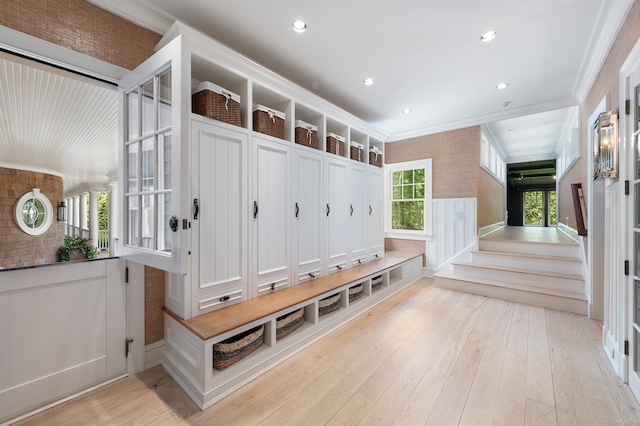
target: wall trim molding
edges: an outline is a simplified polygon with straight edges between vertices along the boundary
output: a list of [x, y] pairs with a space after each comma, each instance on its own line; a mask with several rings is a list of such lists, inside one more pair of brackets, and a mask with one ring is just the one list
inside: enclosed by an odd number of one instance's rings
[[500, 221], [493, 224], [482, 227], [478, 229], [478, 239], [483, 238], [505, 227], [505, 223], [504, 221]]

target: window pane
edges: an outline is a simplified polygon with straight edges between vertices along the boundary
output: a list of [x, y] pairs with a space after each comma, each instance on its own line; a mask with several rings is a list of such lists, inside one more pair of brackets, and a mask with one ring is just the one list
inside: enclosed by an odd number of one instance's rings
[[155, 128], [154, 127], [153, 94], [153, 79], [142, 86], [142, 135], [147, 135], [154, 132]]
[[400, 186], [394, 186], [393, 189], [393, 199], [401, 199], [402, 197], [402, 187]]
[[548, 193], [549, 219], [549, 225], [556, 225], [557, 223], [557, 204], [556, 191], [549, 191]]
[[161, 251], [170, 252], [171, 250], [171, 231], [168, 225], [171, 214], [171, 194], [158, 194], [158, 245], [157, 249]]
[[424, 201], [399, 201], [392, 203], [392, 229], [409, 230], [424, 230]]
[[154, 248], [154, 225], [155, 221], [154, 200], [154, 195], [142, 195], [141, 240], [141, 247], [152, 249]]
[[128, 174], [127, 193], [134, 193], [138, 192], [138, 143], [133, 143], [127, 147], [128, 153], [127, 158]]
[[142, 191], [153, 191], [154, 187], [154, 142], [153, 138], [142, 140]]
[[413, 185], [407, 185], [403, 187], [403, 198], [406, 199], [412, 199], [414, 198], [413, 187], [414, 189]]
[[425, 183], [425, 169], [416, 169], [414, 172], [414, 177], [415, 183]]
[[525, 218], [524, 225], [543, 225], [543, 216], [542, 191], [532, 191], [524, 193], [525, 213]]
[[636, 277], [640, 277], [640, 233], [636, 232], [634, 232], [635, 240], [634, 254], [635, 260], [635, 270], [634, 274]]
[[[636, 280], [634, 280], [634, 321], [636, 324], [640, 324], [640, 281]], [[636, 358], [640, 358], [640, 357], [636, 357]]]
[[138, 111], [138, 92], [139, 91], [135, 90], [127, 94], [126, 98], [127, 109], [126, 114], [127, 116], [128, 140], [132, 140], [138, 137], [139, 116]]
[[406, 184], [412, 184], [413, 182], [413, 170], [407, 170], [405, 171], [404, 172], [403, 183]]
[[158, 135], [158, 146], [157, 150], [158, 160], [158, 190], [171, 189], [171, 132]]
[[394, 172], [393, 173], [393, 185], [400, 185], [402, 182], [402, 172], [400, 171], [396, 171]]
[[138, 246], [138, 196], [127, 197], [128, 205], [128, 223], [127, 244], [133, 246]]
[[171, 70], [169, 70], [159, 76], [158, 81], [158, 129], [163, 129], [171, 126], [171, 96], [172, 92], [171, 83]]
[[415, 198], [422, 199], [424, 199], [425, 195], [424, 191], [425, 189], [425, 185], [423, 184], [419, 184], [415, 185]]

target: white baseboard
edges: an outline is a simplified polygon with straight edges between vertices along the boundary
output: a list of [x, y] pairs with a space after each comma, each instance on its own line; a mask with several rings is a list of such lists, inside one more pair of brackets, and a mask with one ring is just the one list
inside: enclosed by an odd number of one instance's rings
[[615, 342], [611, 335], [608, 333], [604, 336], [604, 345], [603, 349], [616, 373], [620, 378], [623, 382], [628, 383], [628, 357], [623, 353], [619, 351], [617, 342]]
[[145, 347], [145, 370], [161, 364], [162, 358], [162, 353], [165, 345], [164, 338], [163, 340], [150, 344]]
[[482, 238], [487, 236], [505, 227], [505, 221], [501, 221], [496, 223], [482, 227], [478, 229], [478, 238]]
[[576, 242], [579, 242], [580, 240], [578, 233], [578, 231], [564, 224], [560, 223], [557, 224], [557, 229], [559, 230]]

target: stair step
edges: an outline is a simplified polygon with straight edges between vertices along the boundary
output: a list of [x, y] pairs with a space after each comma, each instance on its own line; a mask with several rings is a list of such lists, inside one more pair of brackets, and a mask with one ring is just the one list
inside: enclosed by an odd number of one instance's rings
[[538, 266], [548, 272], [569, 273], [579, 275], [582, 273], [582, 263], [580, 259], [572, 257], [562, 256], [553, 256], [537, 254], [528, 254], [481, 250], [475, 250], [470, 252], [473, 263], [485, 265], [504, 266], [514, 268], [526, 268], [533, 264]]
[[587, 300], [583, 293], [538, 287], [497, 281], [486, 279], [460, 276], [449, 270], [442, 270], [434, 274], [436, 286], [490, 297], [570, 312], [587, 315]]
[[493, 251], [509, 253], [532, 254], [536, 255], [555, 256], [580, 258], [579, 246], [575, 244], [544, 243], [540, 242], [515, 241], [509, 240], [494, 240], [480, 239], [478, 244], [480, 251]]
[[567, 291], [579, 293], [584, 291], [584, 279], [581, 275], [556, 272], [537, 269], [517, 268], [507, 266], [495, 265], [489, 265], [467, 262], [459, 262], [452, 262], [453, 270], [458, 276], [491, 280], [506, 283], [549, 289], [560, 289]]

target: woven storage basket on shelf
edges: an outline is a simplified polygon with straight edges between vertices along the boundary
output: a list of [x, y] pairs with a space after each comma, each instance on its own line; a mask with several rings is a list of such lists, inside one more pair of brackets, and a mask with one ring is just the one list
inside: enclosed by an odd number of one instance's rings
[[333, 133], [329, 133], [326, 139], [327, 143], [326, 151], [340, 156], [345, 156], [345, 138], [341, 136], [337, 135]]
[[210, 82], [203, 82], [196, 87], [193, 91], [192, 100], [192, 111], [197, 114], [210, 118], [238, 126], [241, 126], [240, 100], [240, 96]]
[[256, 105], [253, 114], [253, 130], [265, 134], [278, 138], [284, 139], [284, 133], [285, 113], [272, 109], [262, 105]]
[[279, 340], [287, 336], [301, 326], [304, 322], [304, 307], [297, 310], [277, 318], [276, 321], [276, 340]]
[[264, 325], [260, 325], [213, 345], [213, 367], [218, 370], [223, 370], [247, 356], [262, 346], [264, 339]]
[[370, 148], [369, 153], [369, 164], [374, 165], [380, 167], [382, 167], [382, 153], [376, 146]]
[[349, 302], [355, 301], [361, 297], [363, 293], [363, 284], [361, 283], [349, 288]]
[[381, 287], [383, 283], [383, 279], [382, 275], [378, 275], [380, 276], [373, 277], [372, 280], [372, 289], [373, 291], [377, 290]]
[[350, 145], [350, 151], [351, 159], [356, 161], [363, 162], [364, 160], [364, 145], [360, 144], [356, 142], [352, 141]]
[[327, 297], [318, 301], [318, 309], [319, 317], [336, 310], [341, 306], [339, 305], [341, 297], [341, 293], [337, 293]]
[[317, 126], [314, 126], [301, 120], [296, 120], [295, 125], [295, 143], [313, 148], [318, 150]]

